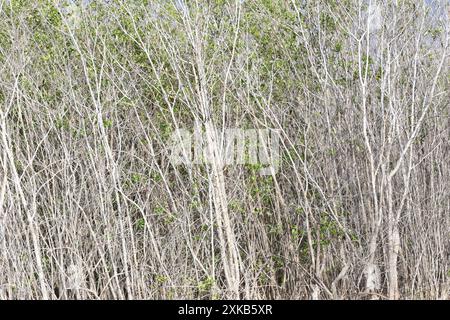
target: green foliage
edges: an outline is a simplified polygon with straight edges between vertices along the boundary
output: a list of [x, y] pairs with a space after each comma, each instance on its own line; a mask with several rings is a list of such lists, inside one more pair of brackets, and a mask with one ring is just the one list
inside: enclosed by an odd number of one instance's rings
[[320, 16], [320, 18], [321, 28], [327, 31], [328, 32], [334, 32], [336, 29], [336, 23], [333, 17], [326, 13], [322, 13]]
[[299, 226], [293, 225], [291, 228], [291, 235], [294, 241], [296, 241], [303, 237], [304, 236], [304, 232], [301, 230]]
[[431, 28], [433, 29], [429, 29], [428, 32], [431, 36], [433, 40], [435, 40], [440, 37], [442, 33], [442, 29], [438, 28]]
[[146, 226], [145, 219], [143, 218], [139, 218], [141, 219], [138, 219], [136, 223], [139, 230], [144, 230], [145, 228], [145, 224]]
[[231, 210], [238, 213], [242, 214], [246, 213], [245, 212], [244, 204], [240, 201], [236, 200], [233, 200], [229, 202], [229, 206], [230, 210]]
[[152, 171], [150, 174], [151, 181], [152, 180], [154, 181], [152, 182], [158, 183], [162, 181], [163, 180], [161, 175], [160, 173], [156, 171]]
[[200, 292], [203, 293], [208, 293], [212, 288], [215, 282], [213, 278], [209, 276], [207, 277], [198, 283], [197, 287]]
[[114, 122], [110, 119], [104, 119], [103, 122], [103, 126], [108, 129], [109, 128], [111, 128], [113, 123]]
[[154, 211], [156, 211], [154, 212], [158, 215], [162, 215], [166, 212], [165, 211], [164, 207], [160, 206], [157, 206]]

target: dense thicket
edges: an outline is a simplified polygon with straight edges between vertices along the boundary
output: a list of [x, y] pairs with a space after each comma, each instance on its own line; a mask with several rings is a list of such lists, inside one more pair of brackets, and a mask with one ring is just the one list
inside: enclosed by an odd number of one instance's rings
[[[270, 0], [222, 1], [52, 1], [0, 0], [0, 299], [29, 298], [116, 298], [120, 299], [229, 298], [263, 299], [450, 298], [450, 268], [449, 17], [442, 1]], [[222, 128], [279, 129], [281, 138], [279, 170], [271, 175], [259, 175], [260, 165], [174, 165], [169, 162], [169, 136], [178, 128], [192, 129], [196, 123]]]

